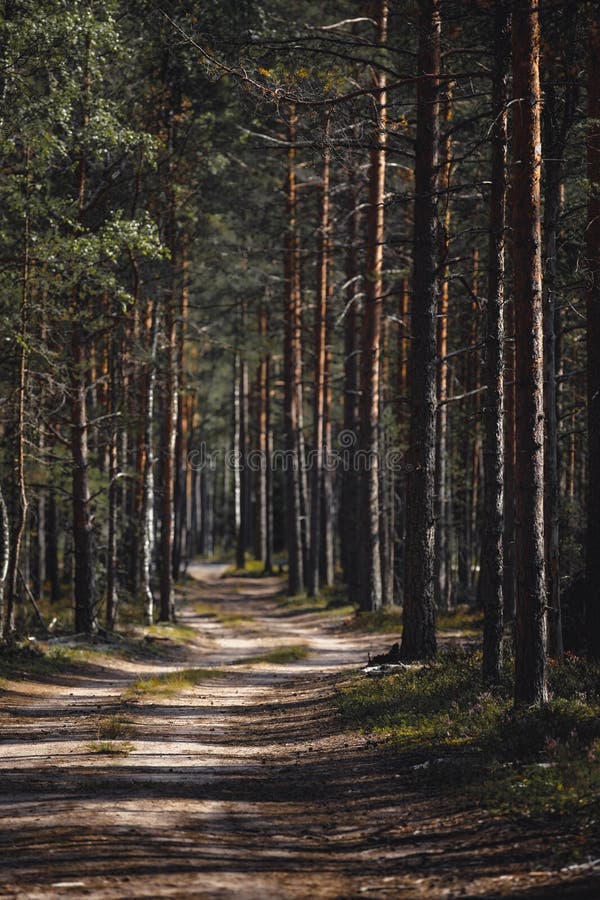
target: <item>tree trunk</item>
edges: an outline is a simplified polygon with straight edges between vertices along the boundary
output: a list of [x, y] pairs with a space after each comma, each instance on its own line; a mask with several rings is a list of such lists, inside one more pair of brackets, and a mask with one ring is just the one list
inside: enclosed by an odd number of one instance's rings
[[532, 8], [529, 0], [514, 0], [512, 33], [514, 110], [513, 125], [513, 261], [515, 294], [516, 406], [516, 568], [515, 701], [531, 704], [543, 702], [547, 699], [546, 660], [544, 532], [544, 486], [543, 345], [540, 204], [541, 137], [540, 128], [539, 29], [538, 10]]
[[355, 454], [357, 441], [359, 388], [359, 303], [357, 253], [360, 223], [358, 198], [355, 186], [355, 173], [351, 169], [350, 178], [348, 228], [345, 267], [346, 287], [344, 321], [344, 375], [343, 398], [343, 431], [339, 438], [340, 450], [343, 455], [340, 514], [341, 557], [344, 581], [347, 587], [349, 599], [353, 603], [358, 603], [359, 593], [357, 560], [358, 556], [357, 513], [359, 489], [355, 464]]
[[436, 315], [437, 311], [436, 266], [437, 239], [436, 182], [439, 131], [438, 106], [440, 59], [440, 0], [421, 0], [419, 7], [419, 25], [415, 186], [413, 271], [413, 294], [411, 312], [411, 341], [409, 370], [410, 420], [407, 484], [405, 579], [401, 654], [404, 660], [431, 659], [436, 653], [434, 586], [434, 517], [436, 394]]
[[503, 540], [503, 618], [505, 624], [514, 624], [515, 616], [515, 436], [515, 383], [514, 320], [514, 299], [505, 298], [505, 329], [506, 335], [504, 355], [505, 361], [504, 434], [504, 517]]
[[20, 324], [16, 393], [15, 437], [12, 498], [12, 536], [4, 598], [4, 613], [2, 623], [2, 635], [5, 640], [10, 638], [14, 629], [15, 608], [19, 586], [19, 568], [21, 549], [27, 521], [28, 503], [25, 478], [25, 420], [27, 381], [27, 361], [29, 300], [30, 256], [29, 174], [30, 153], [27, 148], [25, 163], [26, 167], [25, 210], [23, 229], [22, 284], [21, 297]]
[[181, 280], [178, 300], [177, 323], [177, 376], [179, 397], [175, 449], [174, 519], [173, 572], [173, 578], [177, 580], [186, 559], [187, 535], [186, 523], [187, 519], [187, 475], [186, 454], [188, 423], [187, 414], [188, 406], [185, 394], [185, 354], [186, 326], [189, 297], [189, 263], [186, 234], [181, 239], [180, 263], [181, 271], [180, 276]]
[[304, 585], [304, 570], [300, 518], [300, 481], [298, 443], [298, 396], [296, 382], [296, 354], [295, 350], [296, 336], [297, 272], [296, 175], [295, 170], [296, 112], [292, 105], [288, 126], [288, 142], [286, 193], [288, 228], [285, 238], [284, 259], [285, 304], [284, 309], [284, 414], [285, 444], [287, 461], [285, 474], [286, 492], [286, 539], [288, 558], [288, 591], [292, 596], [302, 592]]
[[480, 587], [484, 610], [483, 675], [486, 682], [495, 683], [500, 681], [502, 670], [503, 601], [504, 448], [503, 418], [504, 414], [504, 304], [507, 155], [507, 118], [508, 78], [510, 62], [510, 0], [496, 2], [494, 28], [494, 61], [492, 95], [490, 228], [488, 270], [488, 292], [485, 322], [485, 378], [483, 463], [484, 467], [484, 524], [482, 545]]
[[[366, 240], [365, 294], [362, 329], [360, 419], [360, 447], [362, 454], [360, 498], [360, 523], [364, 529], [360, 546], [360, 605], [363, 610], [377, 610], [382, 604], [381, 558], [380, 553], [379, 464], [379, 398], [383, 255], [385, 236], [385, 195], [387, 120], [386, 73], [380, 69], [373, 73], [377, 91], [373, 96], [374, 117], [369, 172], [369, 199]], [[385, 46], [387, 38], [388, 0], [379, 0], [376, 16], [378, 46]]]
[[[238, 356], [238, 372], [239, 384], [238, 389], [239, 405], [238, 428], [238, 454], [235, 465], [239, 465], [239, 525], [236, 537], [236, 567], [242, 571], [245, 567], [245, 554], [248, 531], [248, 481], [247, 448], [248, 402], [248, 364], [243, 356]], [[242, 315], [242, 331], [244, 326], [244, 319]]]
[[143, 420], [143, 433], [142, 437], [144, 450], [140, 474], [141, 479], [140, 526], [141, 533], [140, 548], [140, 565], [139, 596], [143, 606], [145, 623], [149, 625], [153, 623], [154, 611], [154, 598], [152, 588], [152, 568], [155, 542], [154, 501], [154, 419], [156, 368], [156, 357], [158, 330], [158, 320], [156, 304], [148, 299], [147, 304], [146, 340], [149, 351], [149, 358], [143, 370], [144, 389], [143, 393], [144, 403], [142, 412]]
[[448, 505], [448, 406], [447, 402], [448, 393], [449, 365], [446, 358], [448, 349], [449, 302], [448, 262], [451, 214], [450, 201], [450, 186], [452, 173], [450, 123], [452, 118], [451, 97], [451, 87], [448, 91], [444, 101], [442, 118], [445, 134], [440, 146], [440, 165], [441, 187], [444, 192], [444, 212], [440, 219], [443, 224], [440, 236], [440, 277], [441, 281], [437, 325], [437, 351], [438, 355], [437, 386], [436, 470], [435, 475], [435, 548], [434, 577], [435, 601], [437, 609], [448, 609], [450, 605], [450, 592], [448, 530], [449, 526]]
[[258, 433], [259, 467], [257, 473], [257, 538], [256, 542], [257, 558], [264, 563], [264, 573], [269, 573], [271, 569], [271, 562], [269, 549], [269, 473], [270, 465], [269, 442], [269, 421], [270, 357], [265, 345], [267, 339], [269, 323], [269, 316], [267, 304], [262, 303], [259, 308], [258, 316], [259, 334], [262, 343], [258, 372]]
[[586, 623], [588, 656], [594, 660], [600, 660], [600, 18], [597, 4], [588, 4], [588, 117], [590, 121], [587, 139], [587, 171], [589, 190], [586, 233], [587, 279], [586, 305], [587, 321], [587, 445], [588, 467], [587, 500], [586, 571]]
[[161, 536], [160, 603], [159, 620], [163, 622], [173, 621], [175, 617], [175, 607], [173, 577], [174, 511], [175, 454], [178, 408], [176, 318], [177, 277], [176, 273], [177, 261], [172, 259], [172, 284], [165, 302], [165, 338], [166, 348], [165, 371], [165, 397], [162, 482]]
[[118, 387], [117, 365], [119, 350], [117, 335], [113, 333], [111, 337], [110, 363], [109, 400], [108, 410], [110, 417], [109, 443], [108, 530], [107, 559], [106, 566], [106, 628], [110, 631], [114, 630], [116, 624], [118, 599], [117, 590], [118, 541], [118, 510], [119, 488], [117, 477], [119, 468], [118, 453], [118, 446], [119, 436], [116, 416], [118, 405], [117, 395]]
[[327, 145], [324, 152], [322, 179], [321, 206], [321, 218], [318, 243], [318, 277], [314, 325], [315, 357], [313, 409], [313, 438], [314, 450], [311, 468], [310, 563], [307, 575], [307, 589], [309, 596], [314, 597], [318, 595], [320, 568], [322, 495], [323, 483], [323, 461], [327, 335], [328, 300], [329, 284], [328, 276], [329, 256], [329, 192], [330, 150]]
[[556, 159], [556, 152], [544, 149], [546, 177], [544, 195], [544, 305], [543, 316], [544, 338], [544, 414], [546, 431], [545, 436], [544, 470], [545, 482], [544, 505], [545, 527], [545, 553], [548, 613], [548, 650], [552, 658], [559, 659], [563, 654], [560, 589], [559, 521], [560, 513], [558, 443], [558, 410], [556, 334], [556, 322], [558, 315], [556, 298], [557, 284], [557, 241], [560, 212], [561, 161]]

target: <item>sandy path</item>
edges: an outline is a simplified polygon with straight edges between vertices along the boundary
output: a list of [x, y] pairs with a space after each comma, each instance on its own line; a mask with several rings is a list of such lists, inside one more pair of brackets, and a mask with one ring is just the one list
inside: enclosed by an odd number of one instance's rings
[[[499, 828], [496, 822], [457, 812], [449, 803], [416, 786], [396, 759], [374, 751], [369, 737], [342, 732], [330, 702], [334, 686], [364, 659], [374, 640], [342, 632], [335, 619], [279, 608], [272, 598], [282, 588], [278, 579], [221, 579], [222, 566], [195, 566], [198, 600], [218, 601], [226, 612], [248, 616], [248, 621], [226, 627], [186, 607], [180, 620], [199, 631], [184, 665], [221, 668], [221, 676], [176, 696], [123, 703], [122, 692], [136, 676], [177, 668], [172, 663], [107, 660], [84, 674], [10, 685], [3, 698], [1, 744], [0, 896], [17, 898], [116, 897], [267, 898], [388, 898], [598, 896], [578, 882], [578, 874], [551, 872], [537, 837]], [[134, 723], [133, 753], [122, 757], [102, 757], [89, 751], [99, 717], [119, 711]], [[287, 643], [311, 645], [308, 659], [283, 666], [232, 666], [235, 660]]]

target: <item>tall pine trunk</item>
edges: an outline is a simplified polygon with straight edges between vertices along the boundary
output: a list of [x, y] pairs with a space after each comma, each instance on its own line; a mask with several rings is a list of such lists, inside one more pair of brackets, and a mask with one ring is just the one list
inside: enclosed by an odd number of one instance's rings
[[436, 199], [439, 126], [438, 111], [441, 21], [440, 16], [440, 0], [421, 0], [419, 7], [419, 24], [414, 229], [413, 266], [413, 292], [411, 312], [411, 343], [409, 368], [410, 420], [406, 498], [406, 535], [403, 628], [401, 651], [404, 660], [431, 659], [436, 652], [434, 585], [434, 502], [435, 480], [436, 372], [437, 254], [438, 245]]
[[[89, 430], [86, 399], [88, 378], [89, 342], [86, 325], [87, 304], [81, 288], [78, 284], [73, 290], [72, 305], [71, 350], [69, 364], [71, 407], [71, 438], [74, 576], [75, 628], [77, 632], [91, 633], [96, 628], [96, 590], [93, 524], [90, 503], [88, 443]], [[82, 133], [86, 132], [89, 121], [89, 97], [91, 85], [89, 58], [91, 50], [91, 36], [87, 34], [85, 40], [85, 67], [82, 94]], [[78, 219], [83, 224], [87, 185], [87, 164], [85, 142], [78, 163]]]
[[498, 0], [495, 8], [492, 101], [490, 226], [488, 272], [488, 292], [485, 321], [485, 379], [483, 456], [484, 472], [484, 525], [482, 542], [480, 588], [484, 609], [483, 674], [485, 680], [494, 684], [500, 680], [502, 669], [503, 603], [504, 451], [504, 304], [507, 155], [507, 118], [508, 78], [510, 62], [510, 0]]
[[298, 404], [296, 352], [298, 266], [296, 208], [297, 204], [296, 189], [296, 151], [295, 147], [297, 121], [295, 109], [292, 105], [289, 112], [286, 193], [287, 215], [287, 231], [285, 237], [284, 260], [284, 421], [286, 460], [285, 482], [286, 486], [286, 541], [288, 557], [288, 591], [292, 596], [301, 592], [304, 587], [304, 566], [300, 517], [300, 478], [298, 444]]
[[309, 596], [316, 597], [319, 587], [322, 521], [323, 459], [325, 428], [324, 420], [325, 411], [327, 334], [328, 301], [329, 283], [328, 273], [329, 261], [329, 205], [330, 151], [327, 145], [324, 151], [321, 196], [321, 217], [318, 244], [318, 274], [314, 328], [315, 356], [313, 410], [313, 438], [314, 450], [311, 468], [310, 564], [307, 576], [307, 589]]
[[[382, 606], [382, 592], [380, 540], [379, 469], [379, 393], [382, 308], [382, 283], [385, 215], [384, 210], [386, 165], [387, 120], [386, 73], [380, 68], [374, 76], [377, 91], [373, 96], [374, 116], [369, 171], [369, 197], [365, 275], [365, 293], [362, 329], [360, 417], [360, 448], [362, 452], [360, 503], [360, 521], [364, 529], [360, 547], [360, 605], [362, 610], [375, 610]], [[380, 0], [376, 13], [378, 46], [385, 46], [387, 38], [388, 1]]]
[[537, 8], [533, 8], [528, 0], [514, 0], [512, 32], [514, 105], [513, 110], [513, 248], [516, 372], [515, 406], [516, 410], [516, 467], [515, 471], [516, 561], [515, 701], [533, 704], [543, 702], [547, 699], [546, 673], [546, 602], [544, 544], [544, 463], [542, 275], [541, 261], [540, 190], [541, 154], [539, 56], [539, 21]]
[[587, 172], [589, 187], [586, 235], [586, 252], [588, 269], [586, 302], [587, 324], [587, 445], [588, 457], [586, 565], [586, 614], [588, 655], [594, 660], [600, 660], [600, 17], [597, 5], [589, 3], [588, 44], [588, 117], [590, 122], [587, 140]]
[[359, 596], [358, 575], [357, 509], [359, 494], [359, 486], [354, 462], [357, 440], [359, 396], [359, 302], [357, 252], [360, 222], [358, 196], [354, 182], [355, 171], [351, 168], [349, 176], [348, 204], [348, 226], [345, 265], [346, 290], [345, 294], [344, 333], [343, 431], [339, 439], [342, 456], [340, 519], [341, 559], [344, 579], [351, 602], [358, 603]]

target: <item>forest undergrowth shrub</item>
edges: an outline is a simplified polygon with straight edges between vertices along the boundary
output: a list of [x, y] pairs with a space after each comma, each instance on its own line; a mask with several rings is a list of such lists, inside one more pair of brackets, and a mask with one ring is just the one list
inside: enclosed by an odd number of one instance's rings
[[598, 801], [600, 790], [600, 667], [570, 656], [549, 665], [550, 700], [544, 706], [531, 708], [512, 707], [512, 666], [509, 660], [502, 683], [491, 690], [482, 683], [480, 651], [453, 650], [429, 666], [410, 668], [378, 678], [357, 678], [338, 693], [337, 706], [345, 723], [380, 736], [387, 749], [403, 758], [407, 776], [426, 780], [427, 788], [437, 785], [445, 790], [455, 790], [459, 799], [508, 816], [542, 817], [554, 814], [565, 818], [573, 829], [582, 835], [581, 849], [600, 840]]
[[[383, 608], [373, 612], [357, 611], [355, 616], [346, 624], [349, 630], [365, 633], [399, 634], [402, 627], [402, 608], [397, 606]], [[464, 637], [472, 637], [477, 636], [481, 633], [483, 622], [481, 611], [464, 604], [448, 613], [438, 613], [436, 621], [437, 628], [440, 634], [458, 632]]]

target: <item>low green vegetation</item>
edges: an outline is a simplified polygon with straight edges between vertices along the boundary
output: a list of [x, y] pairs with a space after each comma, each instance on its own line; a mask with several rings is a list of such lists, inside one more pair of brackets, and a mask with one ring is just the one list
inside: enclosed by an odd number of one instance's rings
[[127, 699], [136, 699], [146, 696], [170, 696], [191, 688], [207, 680], [215, 678], [221, 674], [218, 670], [195, 668], [187, 668], [136, 680], [128, 689], [123, 696]]
[[117, 742], [108, 740], [90, 742], [87, 746], [88, 752], [100, 755], [115, 756], [124, 756], [128, 755], [136, 749], [134, 745], [128, 741], [123, 741]]
[[253, 617], [234, 612], [230, 613], [222, 611], [217, 604], [212, 604], [204, 602], [194, 605], [194, 611], [200, 616], [213, 619], [223, 625], [231, 627], [249, 625], [255, 621]]
[[[402, 627], [402, 609], [399, 605], [370, 612], [357, 611], [355, 616], [346, 624], [350, 630], [363, 633], [400, 634]], [[436, 623], [440, 635], [451, 634], [463, 637], [476, 637], [481, 634], [483, 623], [482, 612], [465, 605], [459, 605], [449, 613], [438, 613]]]
[[223, 578], [234, 576], [238, 577], [257, 578], [265, 577], [264, 565], [264, 561], [248, 558], [247, 558], [243, 569], [238, 568], [234, 565], [229, 567], [222, 575]]
[[196, 636], [196, 632], [192, 627], [176, 623], [160, 623], [148, 627], [145, 633], [151, 637], [159, 638], [163, 637], [175, 642], [184, 643], [188, 643], [193, 642]]
[[436, 665], [411, 667], [379, 678], [357, 678], [337, 695], [337, 703], [345, 723], [379, 735], [389, 749], [403, 756], [402, 770], [429, 781], [440, 780], [457, 789], [465, 800], [502, 815], [531, 817], [560, 816], [583, 837], [582, 846], [600, 838], [600, 667], [570, 656], [549, 668], [550, 700], [543, 708], [513, 709], [511, 672], [507, 672], [503, 683], [492, 691], [481, 684], [481, 652], [456, 651], [445, 654]]
[[309, 597], [306, 593], [280, 598], [278, 604], [281, 608], [291, 610], [300, 613], [309, 613], [316, 612], [328, 615], [344, 617], [354, 614], [354, 606], [349, 602], [345, 588], [337, 585], [322, 588], [316, 597]]
[[4, 647], [0, 656], [0, 678], [7, 680], [20, 680], [37, 676], [42, 677], [62, 672], [70, 668], [76, 668], [87, 659], [84, 649], [80, 648], [41, 645], [27, 642]]
[[107, 717], [100, 719], [97, 726], [97, 735], [98, 741], [125, 739], [131, 737], [132, 731], [132, 724], [118, 715], [112, 715]]
[[275, 648], [262, 654], [243, 658], [237, 661], [237, 664], [255, 664], [264, 663], [278, 665], [283, 665], [295, 662], [306, 658], [310, 652], [310, 648], [304, 644], [299, 644], [295, 645], [288, 645]]

